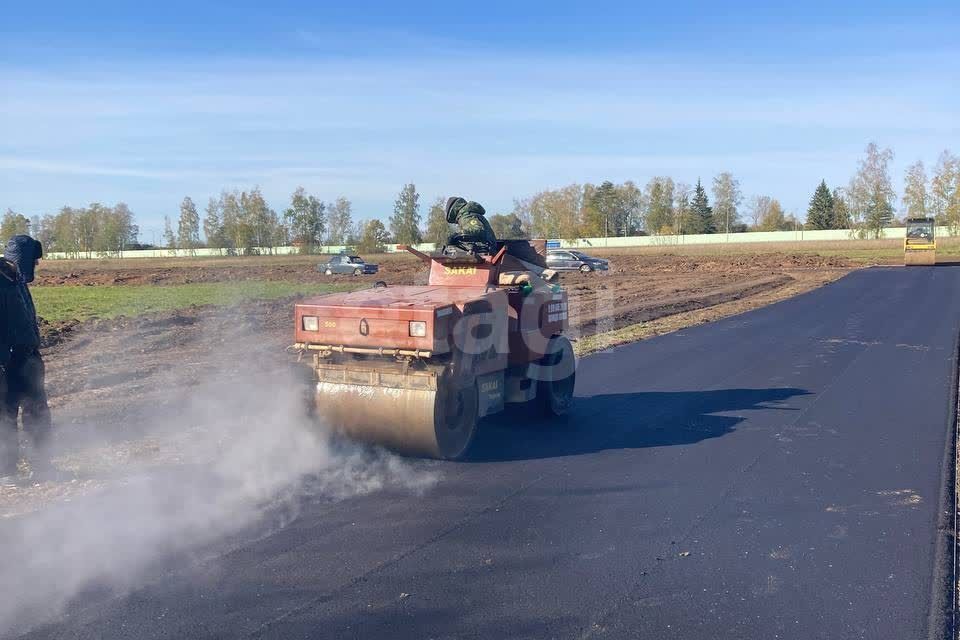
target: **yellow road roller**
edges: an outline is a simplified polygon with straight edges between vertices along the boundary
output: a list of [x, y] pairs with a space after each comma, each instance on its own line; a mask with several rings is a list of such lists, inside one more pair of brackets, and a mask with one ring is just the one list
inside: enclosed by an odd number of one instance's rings
[[904, 241], [904, 266], [929, 265], [936, 264], [935, 222], [933, 218], [911, 218], [906, 221], [906, 231]]

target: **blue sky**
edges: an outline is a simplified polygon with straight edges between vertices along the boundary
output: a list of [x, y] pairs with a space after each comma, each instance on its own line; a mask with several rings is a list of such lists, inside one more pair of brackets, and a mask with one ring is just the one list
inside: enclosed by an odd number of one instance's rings
[[960, 3], [880, 3], [739, 3], [564, 3], [560, 2], [378, 3], [345, 3], [142, 3], [7, 3], [0, 34], [0, 205], [32, 215], [92, 201], [129, 203], [149, 240], [186, 194], [201, 204], [222, 189], [260, 186], [278, 211], [299, 184], [326, 200], [347, 195], [360, 217], [386, 216], [402, 183], [415, 181], [425, 201], [455, 192], [483, 202], [490, 211], [508, 211], [514, 198], [573, 182], [631, 179], [642, 184], [655, 174], [690, 183], [726, 170], [738, 176], [745, 195], [768, 194], [802, 215], [814, 187], [823, 177], [832, 185], [846, 183], [869, 140], [895, 150], [894, 179], [898, 188], [906, 165], [920, 158], [931, 167], [942, 149], [960, 150]]

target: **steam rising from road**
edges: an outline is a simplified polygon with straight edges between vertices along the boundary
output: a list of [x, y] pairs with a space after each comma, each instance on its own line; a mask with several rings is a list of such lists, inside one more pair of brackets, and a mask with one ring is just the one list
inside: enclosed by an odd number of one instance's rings
[[335, 443], [317, 429], [307, 415], [302, 386], [291, 374], [273, 373], [268, 377], [214, 384], [188, 392], [174, 415], [156, 416], [156, 428], [169, 432], [172, 424], [180, 435], [176, 464], [140, 463], [111, 480], [104, 491], [0, 523], [0, 547], [5, 555], [0, 567], [0, 637], [23, 631], [56, 615], [77, 595], [90, 588], [117, 591], [133, 588], [153, 574], [164, 559], [202, 557], [204, 546], [254, 527], [261, 535], [290, 523], [303, 499], [338, 500], [388, 487], [423, 492], [437, 480], [433, 473], [416, 470], [394, 456]]

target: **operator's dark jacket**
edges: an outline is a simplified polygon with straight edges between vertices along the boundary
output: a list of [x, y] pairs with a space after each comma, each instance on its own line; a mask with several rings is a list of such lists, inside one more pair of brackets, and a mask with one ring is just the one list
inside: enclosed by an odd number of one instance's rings
[[464, 243], [469, 243], [482, 252], [495, 253], [497, 241], [495, 234], [485, 216], [485, 209], [478, 203], [472, 201], [468, 202], [463, 197], [451, 197], [446, 200], [445, 209], [447, 221], [452, 224], [458, 224], [459, 232], [451, 235], [447, 244], [457, 245]]

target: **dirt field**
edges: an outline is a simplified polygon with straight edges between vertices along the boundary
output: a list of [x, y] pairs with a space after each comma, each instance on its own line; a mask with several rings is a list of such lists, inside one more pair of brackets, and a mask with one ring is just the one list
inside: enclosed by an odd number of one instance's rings
[[[252, 373], [289, 358], [291, 298], [247, 303], [229, 308], [194, 308], [139, 317], [44, 326], [51, 347], [47, 348], [48, 382], [52, 406], [64, 420], [88, 422], [94, 414], [100, 421], [118, 423], [152, 395], [167, 396], [170, 389], [190, 386], [208, 377]], [[737, 302], [731, 313], [778, 299], [777, 291], [787, 295], [812, 288], [846, 273], [853, 265], [842, 258], [795, 254], [768, 254], [725, 256], [646, 255], [607, 253], [613, 262], [610, 273], [563, 274], [562, 283], [570, 293], [574, 335], [582, 337]], [[324, 282], [332, 279], [312, 271], [316, 257], [164, 261], [44, 262], [36, 284], [72, 286], [166, 284], [247, 280], [295, 280], [299, 282]], [[395, 285], [423, 282], [421, 263], [407, 256], [380, 256], [381, 272], [376, 278]], [[356, 280], [349, 276], [334, 276], [335, 281]]]
[[[115, 260], [47, 260], [37, 272], [36, 286], [151, 285], [163, 285], [254, 280], [308, 282], [327, 281], [313, 269], [320, 259], [316, 256], [272, 256], [251, 258], [139, 259]], [[851, 243], [842, 255], [835, 243], [822, 243], [822, 249], [812, 252], [798, 244], [766, 246], [760, 245], [741, 246], [734, 250], [728, 246], [674, 247], [657, 247], [634, 249], [588, 250], [593, 255], [610, 258], [613, 262], [611, 274], [641, 275], [645, 272], [656, 273], [689, 271], [698, 273], [728, 269], [737, 271], [748, 268], [803, 269], [870, 264], [896, 263], [903, 253], [890, 254], [889, 240], [878, 243]], [[398, 284], [413, 281], [420, 272], [420, 262], [407, 254], [369, 255], [370, 260], [380, 264], [381, 274], [378, 278]]]

